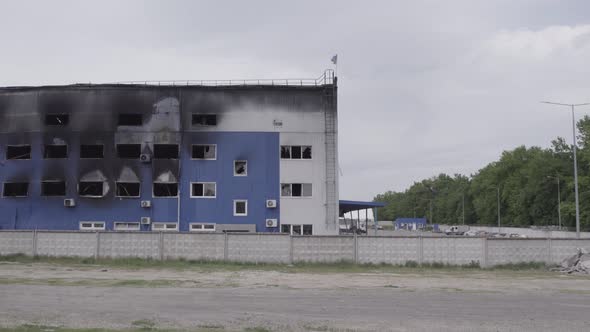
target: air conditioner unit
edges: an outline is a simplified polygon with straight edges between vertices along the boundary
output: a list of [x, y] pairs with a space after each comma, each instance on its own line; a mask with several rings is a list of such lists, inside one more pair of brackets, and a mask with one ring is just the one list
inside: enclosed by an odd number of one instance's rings
[[276, 208], [277, 204], [277, 201], [275, 200], [266, 200], [266, 207], [269, 208]]
[[266, 219], [266, 226], [267, 228], [271, 228], [278, 227], [278, 220], [276, 219]]
[[149, 200], [142, 200], [141, 203], [141, 207], [144, 208], [150, 208], [151, 206], [151, 201]]
[[64, 206], [67, 207], [75, 207], [76, 205], [75, 200], [73, 199], [64, 199]]
[[141, 217], [141, 224], [145, 225], [149, 225], [151, 222], [151, 218], [149, 217]]
[[140, 161], [143, 163], [150, 163], [151, 161], [151, 155], [149, 154], [141, 154], [140, 157]]

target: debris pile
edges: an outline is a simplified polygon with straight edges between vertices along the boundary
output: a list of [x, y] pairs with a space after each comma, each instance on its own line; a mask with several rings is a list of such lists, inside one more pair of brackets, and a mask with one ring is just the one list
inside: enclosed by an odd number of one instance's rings
[[576, 254], [567, 258], [562, 261], [560, 268], [556, 269], [558, 271], [570, 274], [590, 274], [590, 255], [585, 249], [578, 248]]

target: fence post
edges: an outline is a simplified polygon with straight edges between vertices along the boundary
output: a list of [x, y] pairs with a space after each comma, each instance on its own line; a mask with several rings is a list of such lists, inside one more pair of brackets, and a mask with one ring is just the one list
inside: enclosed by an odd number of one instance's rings
[[100, 233], [98, 230], [96, 233], [96, 248], [94, 257], [96, 261], [97, 260], [98, 260], [100, 256]]
[[354, 264], [358, 264], [358, 240], [356, 232], [354, 234], [354, 241], [353, 256], [353, 260]]
[[35, 229], [32, 234], [32, 255], [33, 257], [37, 256], [37, 230]]
[[547, 240], [547, 247], [548, 253], [547, 251], [548, 261], [546, 265], [549, 265], [553, 264], [552, 257], [552, 240], [550, 236]]
[[293, 264], [294, 255], [293, 250], [293, 237], [290, 233], [289, 236], [289, 264]]
[[487, 268], [488, 266], [488, 248], [487, 237], [482, 237], [482, 258], [481, 267], [483, 268]]
[[164, 259], [164, 239], [163, 241], [164, 236], [163, 232], [159, 232], [159, 258], [162, 262]]
[[423, 237], [420, 235], [418, 238], [418, 264], [421, 265], [423, 264]]
[[224, 261], [227, 261], [228, 259], [228, 234], [226, 231], [224, 234]]

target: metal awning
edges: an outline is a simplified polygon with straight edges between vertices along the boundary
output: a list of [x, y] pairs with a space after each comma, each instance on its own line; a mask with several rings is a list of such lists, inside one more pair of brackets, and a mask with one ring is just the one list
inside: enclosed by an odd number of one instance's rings
[[340, 216], [347, 212], [362, 210], [376, 208], [385, 206], [385, 203], [381, 202], [369, 202], [357, 201], [343, 200], [339, 200], [339, 208]]

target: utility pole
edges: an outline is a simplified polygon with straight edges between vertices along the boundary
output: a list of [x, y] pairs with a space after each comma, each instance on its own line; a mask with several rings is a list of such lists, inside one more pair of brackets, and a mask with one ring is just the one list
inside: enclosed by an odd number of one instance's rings
[[577, 144], [576, 139], [575, 116], [575, 106], [581, 106], [590, 105], [590, 103], [574, 104], [567, 104], [544, 101], [541, 103], [563, 106], [571, 107], [572, 119], [572, 126], [573, 142], [574, 150], [573, 148], [574, 170], [574, 180], [575, 196], [576, 218], [576, 237], [580, 239], [580, 222], [579, 199], [578, 181], [577, 158]]
[[433, 201], [431, 198], [430, 203], [430, 224], [433, 225], [433, 207], [432, 205]]

